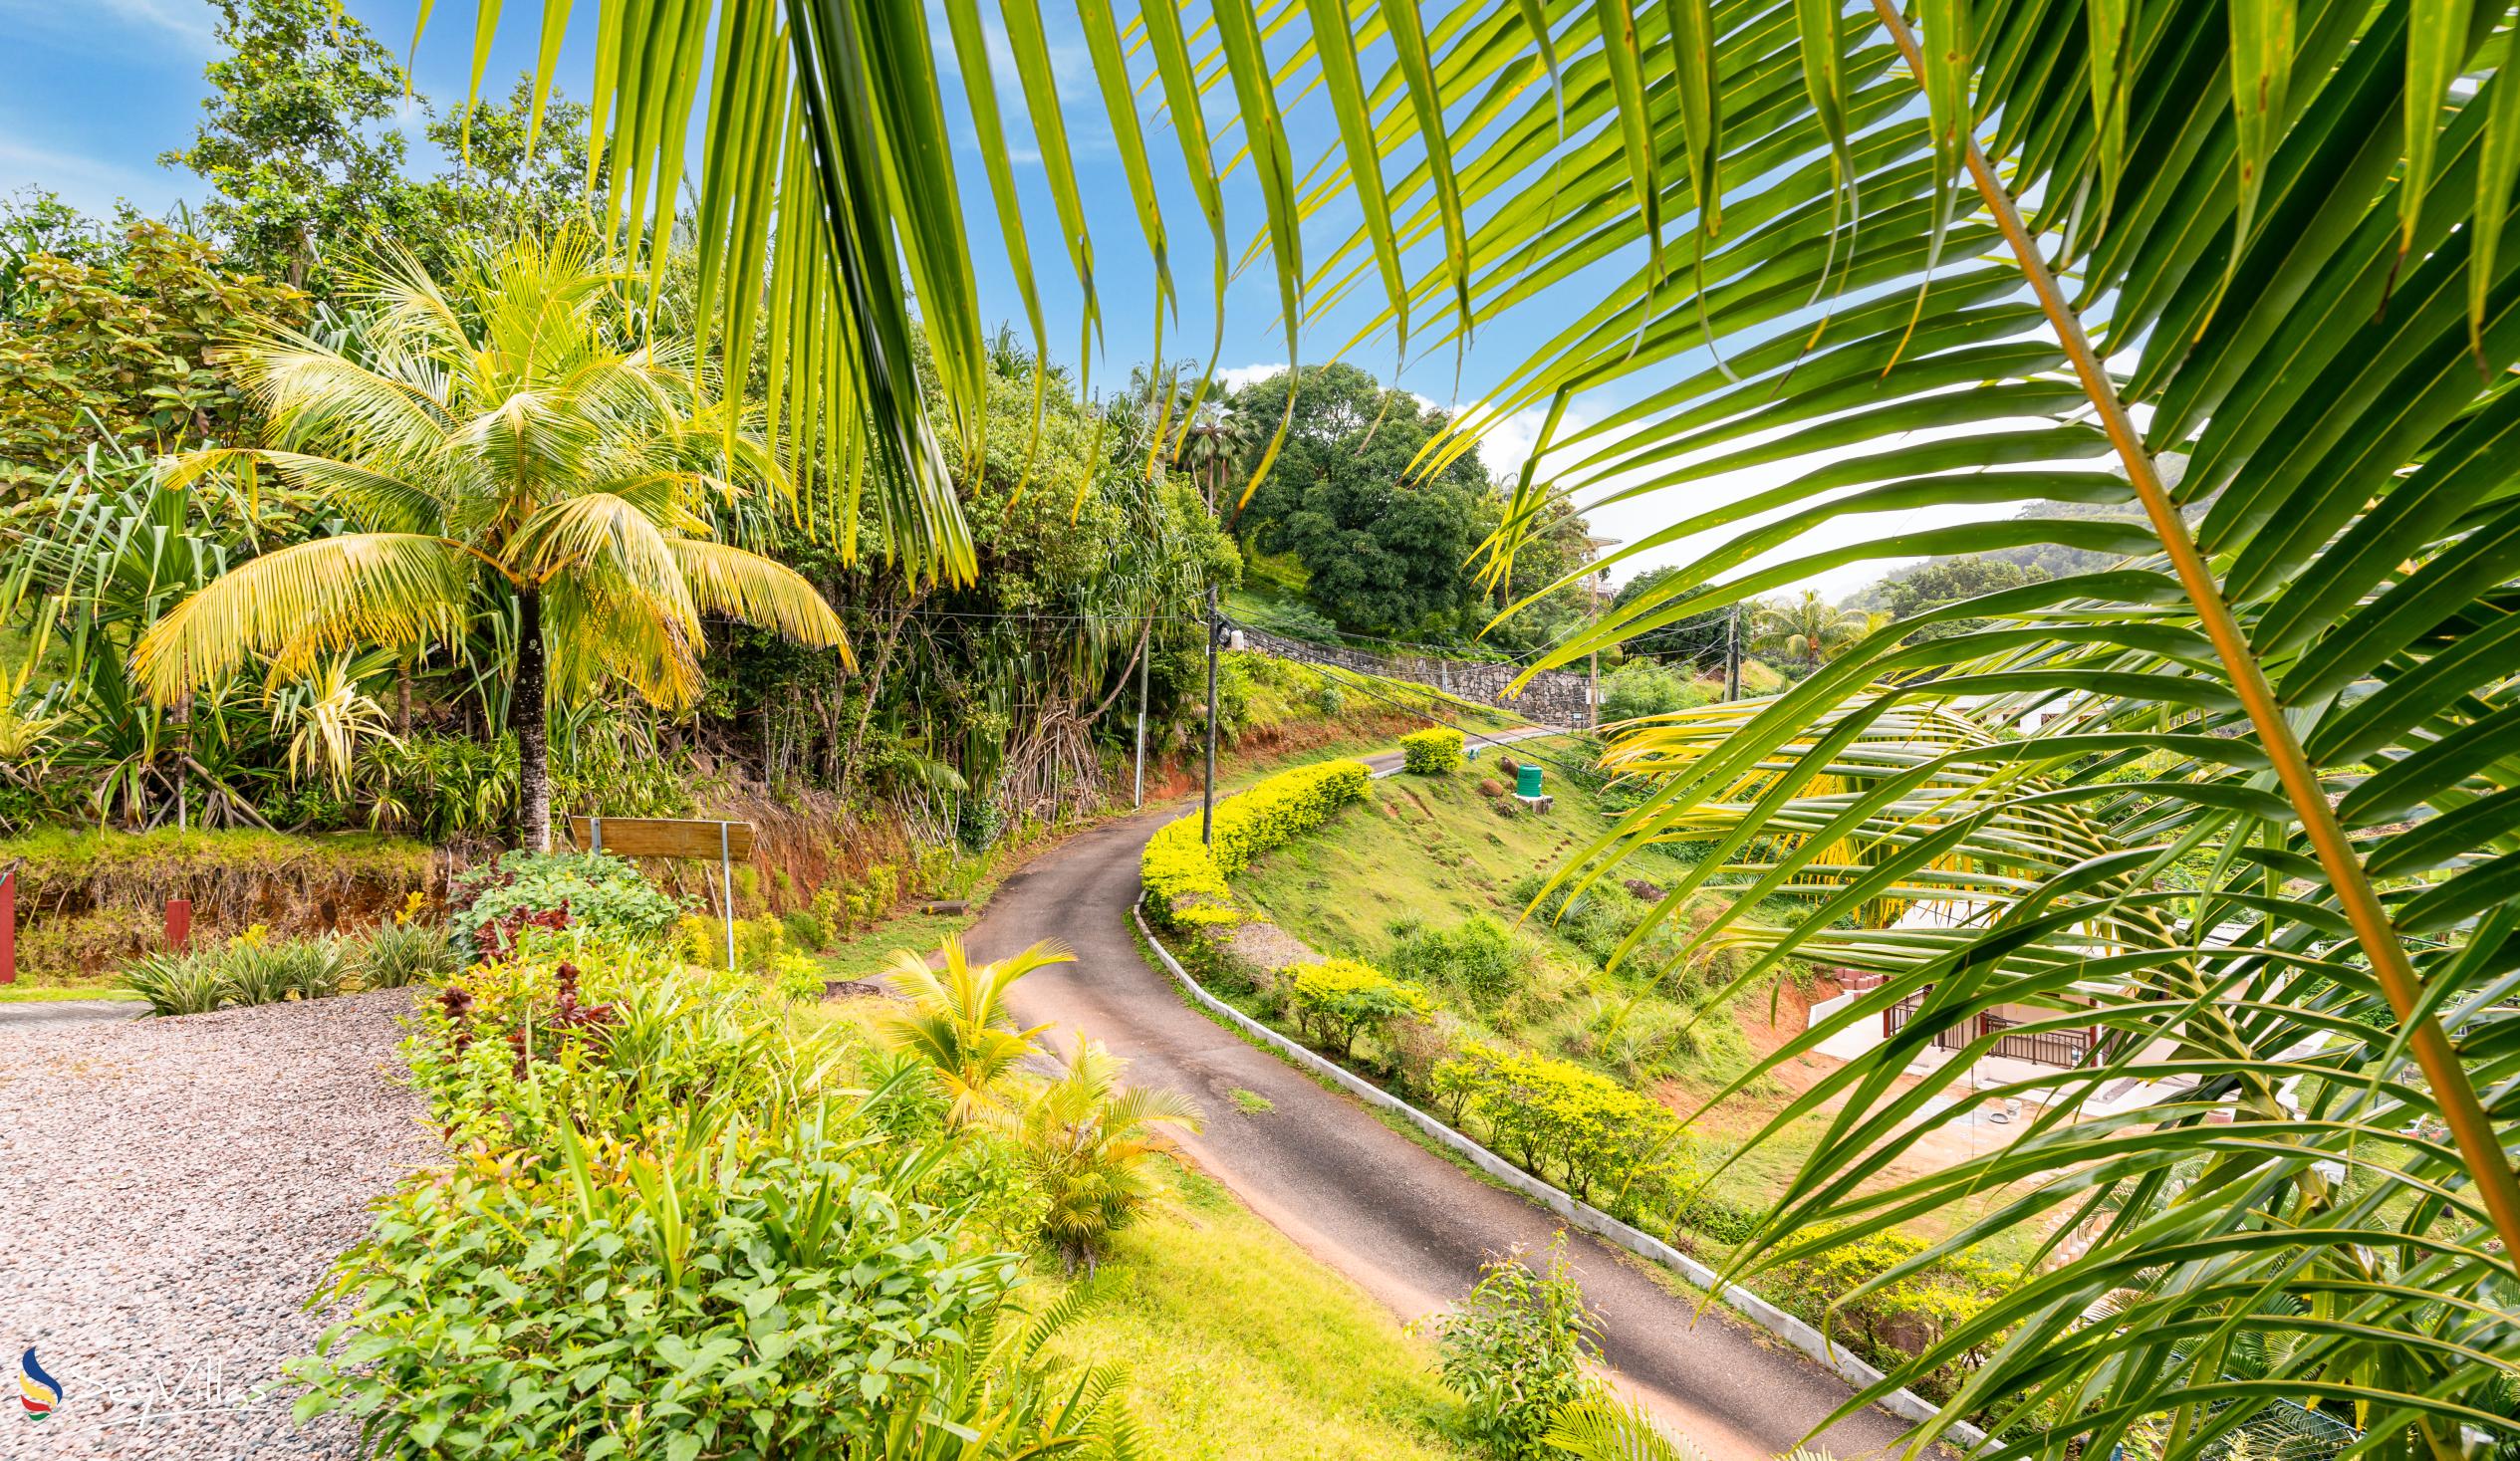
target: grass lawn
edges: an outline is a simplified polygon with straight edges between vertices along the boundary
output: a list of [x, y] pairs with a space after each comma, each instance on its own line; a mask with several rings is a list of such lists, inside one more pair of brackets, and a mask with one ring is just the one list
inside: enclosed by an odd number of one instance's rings
[[1093, 1305], [1052, 1348], [1060, 1356], [1123, 1367], [1152, 1454], [1175, 1458], [1317, 1458], [1321, 1461], [1467, 1456], [1442, 1431], [1455, 1405], [1437, 1380], [1431, 1343], [1402, 1332], [1393, 1316], [1360, 1289], [1313, 1259], [1212, 1181], [1191, 1171], [1175, 1172], [1177, 1199], [1121, 1233], [1113, 1257], [1085, 1284]]
[[110, 982], [92, 982], [81, 984], [55, 985], [35, 985], [20, 983], [0, 985], [0, 1004], [79, 1000], [138, 1000], [138, 995]]

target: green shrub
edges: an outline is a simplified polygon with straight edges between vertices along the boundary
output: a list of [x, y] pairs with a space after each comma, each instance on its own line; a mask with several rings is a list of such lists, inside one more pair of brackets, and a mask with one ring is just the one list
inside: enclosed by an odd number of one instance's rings
[[930, 1205], [897, 1201], [912, 1154], [890, 1157], [818, 1122], [787, 1123], [740, 1140], [757, 1144], [744, 1159], [724, 1114], [697, 1113], [641, 1150], [570, 1142], [560, 1174], [526, 1182], [462, 1168], [440, 1181], [408, 1184], [384, 1205], [370, 1237], [338, 1262], [326, 1298], [357, 1307], [356, 1336], [338, 1355], [297, 1361], [301, 1420], [341, 1407], [359, 1416], [364, 1453], [380, 1456], [756, 1458], [857, 1455], [895, 1417], [932, 1419], [940, 1375], [993, 1321], [1021, 1272], [1012, 1255], [958, 1256], [955, 1224]]
[[[1952, 1326], [1968, 1322], [2019, 1280], [2017, 1275], [1957, 1254], [1939, 1259], [1854, 1300], [1845, 1297], [1927, 1251], [1926, 1240], [1892, 1231], [1837, 1238], [1807, 1256], [1772, 1268], [1761, 1286], [1773, 1302], [1838, 1338], [1876, 1364], [1893, 1364], [1938, 1339]], [[1955, 1364], [1937, 1372], [1919, 1391], [1937, 1399], [1947, 1396], [1960, 1377]], [[1830, 1233], [1826, 1226], [1796, 1236], [1815, 1239]]]
[[1281, 971], [1289, 1010], [1307, 1036], [1334, 1049], [1343, 1060], [1352, 1057], [1357, 1037], [1370, 1033], [1380, 1036], [1386, 1047], [1394, 1045], [1389, 1035], [1394, 1025], [1427, 1017], [1434, 1008], [1422, 989], [1356, 961], [1334, 958], [1318, 963], [1292, 965]]
[[799, 909], [786, 914], [781, 920], [784, 937], [792, 948], [809, 953], [820, 952], [829, 946], [830, 938], [828, 927], [816, 913], [809, 909]]
[[1533, 1268], [1520, 1245], [1483, 1263], [1480, 1278], [1459, 1306], [1434, 1320], [1441, 1371], [1448, 1386], [1463, 1397], [1465, 1439], [1504, 1461], [1536, 1461], [1562, 1455], [1543, 1440], [1559, 1412], [1597, 1392], [1589, 1367], [1603, 1359], [1594, 1339], [1600, 1328], [1569, 1268], [1562, 1233], [1545, 1252], [1545, 1267]]
[[1199, 818], [1186, 816], [1165, 825], [1149, 840], [1141, 856], [1141, 882], [1157, 916], [1172, 924], [1231, 922], [1235, 919], [1228, 877], [1243, 870], [1256, 855], [1325, 825], [1341, 809], [1368, 796], [1373, 773], [1363, 762], [1342, 760], [1301, 767], [1277, 774], [1217, 804], [1213, 816], [1213, 848], [1201, 844]]
[[117, 982], [140, 996], [155, 1016], [180, 1016], [213, 1012], [226, 1004], [229, 992], [214, 957], [198, 952], [157, 952], [133, 960], [120, 974]]
[[[459, 874], [449, 883], [450, 925], [474, 957], [501, 955], [510, 950], [521, 924], [532, 919], [540, 926], [575, 927], [596, 938], [656, 939], [671, 927], [681, 911], [673, 899], [649, 884], [632, 861], [605, 852], [536, 853], [519, 851]], [[541, 924], [539, 919], [560, 914], [558, 923]]]
[[400, 988], [423, 982], [437, 982], [461, 967], [451, 932], [444, 924], [418, 917], [384, 921], [352, 946], [348, 953], [362, 989]]
[[1433, 1069], [1431, 1092], [1457, 1119], [1466, 1118], [1485, 1130], [1489, 1144], [1526, 1169], [1627, 1219], [1667, 1210], [1680, 1193], [1694, 1185], [1698, 1170], [1680, 1122], [1658, 1102], [1591, 1070], [1549, 1057], [1473, 1045]]
[[1409, 923], [1395, 926], [1396, 942], [1386, 962], [1394, 974], [1420, 983], [1454, 988], [1483, 1007], [1509, 998], [1527, 983], [1536, 963], [1536, 953], [1516, 932], [1495, 916], [1478, 912], [1450, 930], [1424, 929]]
[[1663, 715], [1711, 702], [1715, 696], [1684, 670], [1641, 659], [1628, 662], [1603, 677], [1601, 719], [1606, 724], [1644, 716]]
[[1447, 775], [1460, 770], [1466, 765], [1465, 736], [1461, 730], [1447, 727], [1434, 727], [1399, 737], [1404, 770], [1412, 774]]
[[[1563, 883], [1538, 904], [1536, 914], [1548, 928], [1590, 956], [1597, 965], [1607, 968], [1618, 949], [1642, 919], [1649, 906], [1625, 887], [1605, 880], [1579, 890]], [[1508, 897], [1517, 905], [1529, 907], [1540, 897], [1548, 879], [1541, 873], [1528, 873], [1508, 889]]]

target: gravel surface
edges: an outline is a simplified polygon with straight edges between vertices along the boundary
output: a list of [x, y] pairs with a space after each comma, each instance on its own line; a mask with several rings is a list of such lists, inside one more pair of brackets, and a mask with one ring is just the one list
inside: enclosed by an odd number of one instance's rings
[[[365, 1232], [368, 1203], [438, 1152], [415, 1096], [396, 1084], [396, 1017], [410, 1006], [410, 991], [379, 992], [176, 1019], [0, 1028], [0, 1458], [102, 1457], [209, 1461], [355, 1454], [355, 1431], [337, 1416], [296, 1429], [285, 1394], [256, 1398], [286, 1357], [307, 1352], [328, 1318], [302, 1309], [331, 1258]], [[15, 1401], [18, 1357], [30, 1344], [66, 1393], [57, 1414], [32, 1422]]]

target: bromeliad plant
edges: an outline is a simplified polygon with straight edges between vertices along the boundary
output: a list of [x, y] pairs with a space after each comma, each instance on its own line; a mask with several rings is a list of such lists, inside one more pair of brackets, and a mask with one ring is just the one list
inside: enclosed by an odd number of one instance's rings
[[756, 623], [810, 647], [846, 649], [839, 618], [796, 571], [718, 537], [717, 523], [741, 521], [748, 499], [783, 494], [789, 477], [734, 404], [711, 396], [687, 350], [641, 329], [626, 301], [632, 282], [583, 232], [512, 240], [443, 283], [410, 258], [390, 253], [363, 287], [356, 350], [267, 326], [226, 349], [227, 366], [269, 416], [268, 447], [207, 449], [178, 459], [162, 478], [170, 490], [212, 476], [270, 472], [352, 518], [357, 528], [253, 558], [205, 584], [148, 629], [133, 652], [134, 674], [160, 704], [227, 678], [257, 654], [300, 674], [340, 651], [455, 642], [482, 615], [511, 625], [520, 840], [533, 852], [550, 848], [549, 706], [616, 685], [660, 706], [690, 706], [703, 692], [704, 613]]

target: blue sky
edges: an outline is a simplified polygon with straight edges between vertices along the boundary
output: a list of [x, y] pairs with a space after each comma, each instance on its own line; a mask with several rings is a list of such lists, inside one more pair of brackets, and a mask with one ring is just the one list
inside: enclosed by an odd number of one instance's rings
[[[207, 88], [201, 69], [217, 52], [208, 0], [0, 0], [0, 194], [35, 185], [97, 214], [126, 198], [151, 214], [201, 195], [199, 180], [154, 161], [191, 137]], [[1071, 10], [1049, 6], [1052, 45], [1094, 238], [1108, 349], [1091, 366], [1096, 384], [1117, 383], [1151, 351], [1153, 274]], [[999, 37], [999, 87], [1056, 360], [1076, 357], [1081, 297], [1053, 228], [1055, 214]], [[1167, 357], [1204, 357], [1214, 326], [1206, 299], [1211, 244], [1179, 171], [1176, 143], [1150, 107], [1142, 122], [1156, 168], [1177, 276], [1192, 303], [1164, 332]], [[1236, 278], [1225, 299], [1225, 347], [1219, 365], [1232, 380], [1286, 362], [1274, 276], [1264, 262]], [[460, 102], [468, 82], [474, 8], [467, 0], [440, 0], [412, 63], [415, 89], [442, 109]], [[1651, 497], [1595, 515], [1596, 532], [1630, 540], [1716, 500], [1768, 487], [1816, 464], [1805, 459], [1685, 488], [1686, 503]], [[985, 312], [1022, 325], [1022, 309], [986, 206], [987, 184], [974, 146], [963, 155], [966, 206]], [[1482, 329], [1459, 373], [1458, 398], [1469, 401], [1520, 363], [1561, 317], [1539, 308]], [[510, 0], [482, 91], [500, 97], [531, 63], [541, 6]], [[1316, 364], [1347, 343], [1382, 296], [1373, 284], [1304, 333], [1302, 360]], [[349, 11], [397, 52], [409, 42], [416, 0], [347, 0]], [[596, 5], [582, 1], [557, 74], [564, 93], [585, 97]], [[1517, 470], [1539, 426], [1535, 410], [1494, 430], [1482, 451], [1492, 471]], [[1450, 348], [1412, 364], [1400, 383], [1442, 404], [1456, 398]], [[1246, 171], [1228, 182], [1229, 233], [1237, 252], [1263, 223]], [[1333, 138], [1318, 111], [1298, 110], [1289, 126], [1297, 168], [1307, 168]], [[1317, 259], [1357, 225], [1353, 216], [1318, 218], [1305, 237], [1309, 257]], [[1857, 588], [1881, 571], [1855, 566], [1813, 581], [1832, 596]], [[1220, 162], [1240, 145], [1227, 108], [1210, 106]], [[1387, 378], [1395, 363], [1387, 338], [1349, 358]], [[441, 165], [415, 112], [406, 121], [415, 166]], [[1622, 398], [1590, 395], [1576, 401], [1569, 424], [1608, 414]], [[962, 110], [950, 58], [939, 55], [939, 75], [956, 119]], [[1686, 557], [1691, 542], [1621, 570]], [[1950, 519], [1927, 510], [1902, 528]], [[1662, 381], [1629, 382], [1638, 392]]]

